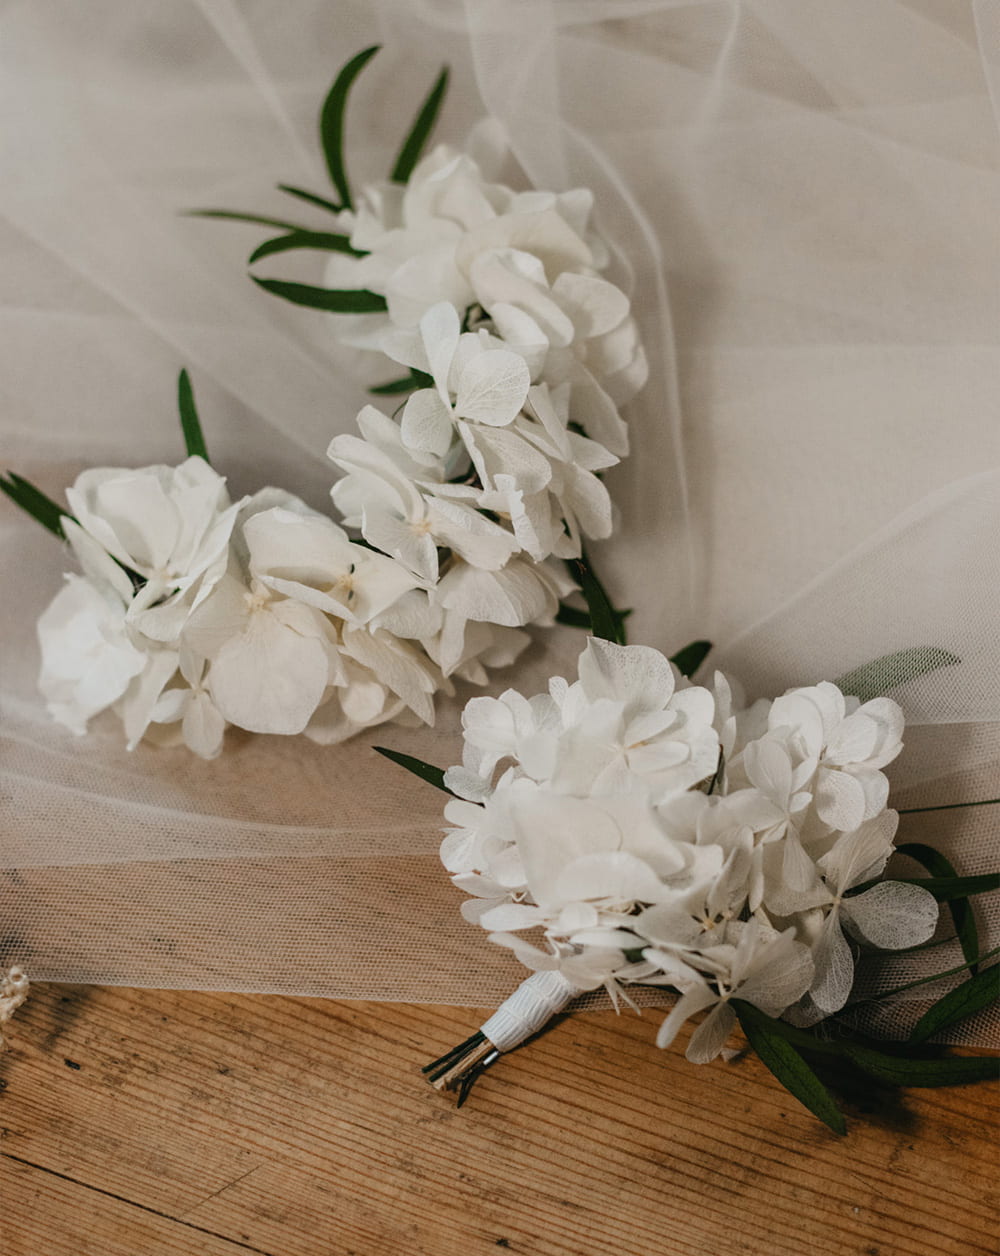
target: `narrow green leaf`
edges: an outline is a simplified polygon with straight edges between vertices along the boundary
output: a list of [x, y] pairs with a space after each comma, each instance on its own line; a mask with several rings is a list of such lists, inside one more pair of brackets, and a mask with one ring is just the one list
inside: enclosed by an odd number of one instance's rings
[[844, 1055], [857, 1067], [878, 1080], [895, 1086], [934, 1087], [968, 1084], [994, 1078], [1000, 1070], [1000, 1061], [992, 1058], [966, 1057], [916, 1058], [905, 1055], [894, 1056], [859, 1044], [847, 1043], [844, 1047]]
[[950, 804], [912, 808], [898, 808], [899, 815], [925, 813], [982, 806], [1000, 805], [1000, 798], [981, 800], [972, 800]]
[[444, 771], [412, 756], [386, 748], [375, 746], [377, 752], [421, 779], [452, 796], [456, 796], [444, 783]]
[[298, 230], [265, 242], [256, 248], [249, 258], [251, 264], [267, 256], [299, 249], [307, 249], [337, 252], [359, 257], [367, 255], [351, 247], [348, 235]]
[[343, 67], [337, 76], [323, 104], [319, 120], [320, 139], [331, 180], [340, 197], [340, 204], [345, 210], [353, 207], [343, 155], [343, 142], [344, 120], [347, 98], [354, 81], [366, 64], [379, 50], [379, 44], [361, 51]]
[[301, 306], [337, 313], [365, 313], [380, 312], [387, 309], [387, 302], [381, 295], [365, 290], [346, 290], [328, 289], [279, 280], [263, 279], [251, 276], [255, 283], [266, 291]]
[[838, 1135], [846, 1135], [846, 1123], [828, 1090], [793, 1046], [773, 1028], [774, 1022], [757, 1008], [740, 1000], [732, 1000], [732, 1004], [751, 1046], [764, 1064], [784, 1087], [812, 1113]]
[[[852, 1001], [847, 1007], [852, 1007], [893, 997], [921, 986], [926, 985], [968, 970], [970, 965], [967, 961], [950, 969], [924, 977], [879, 993]], [[1000, 945], [979, 955], [976, 959], [976, 964], [980, 964], [1000, 954]]]
[[390, 177], [393, 182], [405, 184], [409, 179], [420, 157], [434, 126], [447, 90], [449, 71], [445, 67], [441, 72], [421, 108], [401, 148]]
[[993, 967], [974, 975], [938, 1000], [919, 1020], [911, 1033], [909, 1041], [913, 1043], [924, 1042], [945, 1028], [984, 1008], [1000, 996], [1000, 968]]
[[60, 539], [65, 539], [61, 521], [63, 517], [75, 520], [73, 516], [28, 481], [13, 472], [8, 472], [7, 477], [0, 476], [0, 488], [17, 506]]
[[281, 219], [233, 211], [210, 209], [195, 209], [181, 212], [183, 216], [190, 216], [221, 220], [241, 222], [272, 227], [288, 231], [308, 230], [298, 224]]
[[698, 640], [688, 644], [669, 659], [678, 669], [684, 677], [689, 678], [696, 672], [713, 647], [712, 643], [705, 640]]
[[584, 552], [579, 559], [566, 559], [566, 566], [579, 585], [588, 608], [592, 636], [622, 645], [626, 644], [625, 614], [615, 609]]
[[187, 452], [189, 456], [199, 456], [207, 462], [209, 461], [207, 450], [195, 404], [193, 390], [187, 370], [181, 370], [178, 381], [178, 408]]
[[412, 369], [410, 375], [379, 385], [371, 387], [368, 391], [374, 395], [387, 396], [398, 395], [422, 388], [433, 386], [433, 381], [432, 377], [423, 372]]
[[591, 619], [587, 611], [561, 603], [556, 616], [556, 621], [561, 624], [590, 631]]
[[[973, 974], [980, 947], [976, 922], [967, 897], [962, 896], [949, 901], [949, 908], [964, 957], [971, 964]], [[906, 843], [898, 846], [897, 851], [921, 864], [933, 877], [956, 878], [958, 874], [948, 859], [935, 849], [922, 843]]]
[[961, 877], [939, 877], [904, 879], [908, 883], [927, 889], [939, 902], [946, 903], [972, 895], [1000, 890], [1000, 873], [988, 873], [979, 875]]
[[856, 696], [863, 702], [882, 696], [904, 683], [945, 666], [958, 664], [961, 660], [949, 651], [934, 646], [924, 646], [895, 652], [870, 662], [843, 675], [835, 683], [844, 693]]
[[278, 190], [314, 206], [339, 215], [342, 211], [342, 207], [331, 201], [307, 190], [291, 185], [277, 184]]

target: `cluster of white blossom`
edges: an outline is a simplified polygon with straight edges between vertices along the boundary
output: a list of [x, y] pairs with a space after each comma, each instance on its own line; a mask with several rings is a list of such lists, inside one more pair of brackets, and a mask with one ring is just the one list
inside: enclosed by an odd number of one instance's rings
[[488, 125], [475, 132], [469, 146], [480, 158], [441, 146], [418, 164], [405, 187], [389, 182], [364, 189], [358, 208], [340, 216], [357, 256], [333, 254], [326, 277], [333, 288], [368, 290], [386, 298], [386, 313], [334, 317], [336, 333], [348, 344], [377, 349], [405, 367], [420, 384], [392, 418], [369, 406], [358, 417], [359, 434], [336, 437], [328, 454], [346, 473], [332, 493], [347, 526], [357, 527], [368, 542], [403, 563], [420, 581], [425, 594], [408, 600], [433, 618], [434, 635], [427, 652], [445, 673], [481, 680], [499, 641], [498, 630], [550, 622], [567, 582], [554, 560], [580, 557], [582, 538], [604, 539], [612, 532], [612, 502], [599, 475], [628, 451], [627, 431], [618, 408], [646, 382], [646, 362], [626, 295], [596, 273], [608, 263], [608, 250], [589, 225], [593, 196], [583, 188], [564, 193], [519, 192], [486, 178], [482, 167], [498, 163], [501, 148]]
[[433, 717], [432, 695], [444, 680], [420, 647], [384, 627], [380, 618], [418, 586], [415, 578], [395, 560], [350, 540], [342, 529], [289, 494], [273, 488], [231, 504], [223, 480], [198, 456], [174, 468], [100, 469], [83, 472], [66, 494], [76, 518], [63, 518], [63, 528], [84, 572], [70, 576], [39, 622], [42, 663], [40, 685], [53, 717], [79, 734], [95, 714], [112, 706], [122, 718], [130, 749], [144, 736], [168, 742], [182, 739], [193, 752], [210, 759], [220, 752], [226, 723], [255, 732], [308, 735], [321, 742], [337, 742], [368, 726], [406, 713], [429, 722]]
[[231, 504], [223, 480], [197, 455], [179, 466], [85, 471], [67, 495], [74, 515], [63, 526], [85, 574], [71, 577], [41, 619], [42, 688], [54, 718], [81, 733], [92, 715], [113, 706], [123, 718], [130, 747], [144, 737], [183, 741], [205, 758], [219, 753], [226, 723], [257, 732], [306, 735], [330, 743], [392, 718], [434, 721], [433, 695], [457, 677], [482, 685], [489, 669], [511, 664], [528, 643], [526, 625], [552, 625], [562, 597], [574, 589], [561, 560], [580, 556], [582, 539], [610, 536], [613, 506], [599, 474], [627, 451], [626, 431], [616, 406], [645, 382], [646, 366], [626, 296], [595, 273], [608, 254], [588, 225], [590, 193], [517, 192], [485, 181], [473, 158], [439, 148], [416, 168], [408, 185], [368, 189], [361, 209], [346, 215], [360, 257], [335, 256], [348, 286], [385, 293], [389, 313], [342, 320], [343, 335], [407, 365], [418, 386], [392, 418], [367, 405], [358, 417], [359, 435], [336, 436], [328, 453], [344, 473], [331, 492], [345, 527], [360, 530], [361, 542], [287, 493], [272, 488]]
[[938, 914], [935, 899], [920, 887], [885, 880], [853, 893], [882, 872], [892, 849], [898, 814], [887, 808], [888, 783], [881, 769], [901, 751], [902, 713], [889, 698], [860, 703], [826, 682], [737, 710], [722, 674], [715, 675], [714, 691], [687, 683], [667, 659], [654, 649], [591, 640], [581, 656], [577, 683], [554, 678], [547, 693], [528, 699], [515, 692], [470, 700], [464, 712], [465, 761], [445, 774], [446, 785], [459, 797], [447, 804], [442, 859], [456, 885], [469, 894], [462, 911], [534, 971], [557, 970], [580, 991], [605, 986], [616, 1000], [629, 983], [669, 986], [681, 996], [660, 1030], [658, 1044], [667, 1045], [690, 1015], [708, 1012], [689, 1042], [688, 1057], [701, 1063], [718, 1055], [735, 1021], [731, 998], [806, 1025], [842, 1008], [852, 987], [855, 943], [895, 950], [925, 942], [934, 931]]
[[487, 121], [472, 130], [464, 153], [441, 144], [416, 166], [405, 186], [387, 182], [364, 188], [357, 209], [344, 212], [340, 223], [360, 257], [332, 254], [326, 275], [331, 288], [364, 289], [385, 297], [387, 313], [336, 317], [337, 335], [347, 343], [379, 350], [405, 365], [428, 371], [412, 336], [431, 307], [444, 303], [458, 311], [467, 330], [482, 329], [525, 362], [532, 385], [569, 389], [572, 419], [594, 440], [619, 457], [627, 452], [627, 431], [618, 409], [644, 385], [648, 366], [626, 294], [598, 274], [609, 265], [609, 249], [590, 223], [594, 197], [585, 187], [558, 193], [534, 190], [518, 192], [490, 178], [506, 158], [505, 142], [496, 124]]

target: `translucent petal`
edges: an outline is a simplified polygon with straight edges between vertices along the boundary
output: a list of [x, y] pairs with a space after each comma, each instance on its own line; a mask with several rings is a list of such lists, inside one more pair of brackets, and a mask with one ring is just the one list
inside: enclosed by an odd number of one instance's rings
[[524, 404], [530, 385], [530, 376], [527, 364], [520, 355], [503, 350], [489, 350], [472, 359], [466, 366], [459, 379], [455, 408], [457, 414], [469, 420], [494, 426], [505, 426], [515, 418]]
[[845, 899], [842, 905], [842, 915], [852, 931], [871, 944], [882, 949], [898, 950], [925, 942], [933, 935], [939, 918], [939, 909], [936, 901], [928, 891], [920, 887], [892, 881], [884, 881], [861, 894]]

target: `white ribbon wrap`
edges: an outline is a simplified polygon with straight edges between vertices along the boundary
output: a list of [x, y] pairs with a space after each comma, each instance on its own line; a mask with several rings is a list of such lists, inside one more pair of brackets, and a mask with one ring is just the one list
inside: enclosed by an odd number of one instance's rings
[[481, 1031], [500, 1052], [512, 1050], [541, 1028], [582, 991], [557, 971], [540, 971], [527, 978], [483, 1025]]

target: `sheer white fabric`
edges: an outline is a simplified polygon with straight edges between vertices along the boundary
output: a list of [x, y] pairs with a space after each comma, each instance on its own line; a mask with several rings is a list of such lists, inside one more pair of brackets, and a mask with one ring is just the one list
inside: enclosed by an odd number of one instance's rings
[[[191, 370], [213, 462], [238, 493], [276, 482], [323, 508], [334, 471], [323, 455], [331, 436], [351, 429], [372, 371], [334, 349], [324, 319], [255, 291], [243, 264], [260, 231], [181, 216], [185, 208], [221, 205], [321, 222], [274, 191], [277, 180], [322, 190], [325, 176], [314, 133], [317, 107], [337, 67], [366, 44], [384, 45], [356, 87], [348, 124], [348, 166], [356, 183], [384, 175], [415, 106], [445, 61], [454, 77], [438, 136], [457, 142], [484, 111], [500, 117], [525, 174], [542, 188], [589, 184], [639, 315], [652, 367], [651, 383], [629, 410], [634, 455], [610, 477], [622, 523], [595, 558], [620, 604], [634, 606], [629, 639], [673, 650], [695, 636], [718, 642], [717, 661], [757, 695], [834, 676], [893, 649], [942, 645], [962, 662], [896, 689], [913, 727], [896, 779], [898, 806], [932, 806], [1000, 793], [1000, 663], [996, 649], [1000, 550], [1000, 268], [1000, 20], [996, 4], [933, 0], [404, 0], [350, 3], [112, 0], [29, 0], [0, 8], [0, 379], [4, 462], [56, 497], [81, 467], [180, 460], [173, 392], [179, 367]], [[233, 735], [216, 763], [144, 746], [128, 755], [112, 720], [81, 741], [50, 723], [35, 689], [34, 623], [70, 564], [53, 540], [6, 504], [0, 516], [3, 574], [3, 829], [0, 963], [21, 963], [35, 978], [487, 1004], [504, 997], [522, 971], [458, 917], [458, 898], [437, 863], [441, 797], [378, 759], [366, 741], [326, 749], [296, 740]], [[997, 807], [913, 816], [900, 839], [942, 842], [966, 871], [982, 871], [1000, 860]], [[567, 628], [497, 684], [532, 691], [553, 671], [568, 671], [582, 638]], [[430, 733], [395, 730], [375, 739], [445, 765], [458, 757], [456, 701]]]

